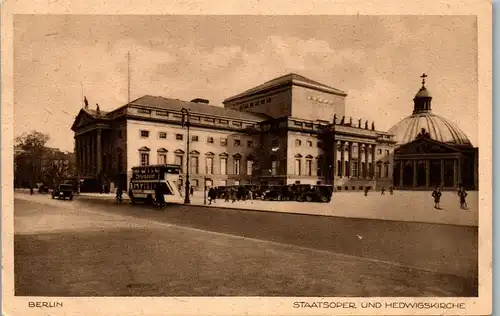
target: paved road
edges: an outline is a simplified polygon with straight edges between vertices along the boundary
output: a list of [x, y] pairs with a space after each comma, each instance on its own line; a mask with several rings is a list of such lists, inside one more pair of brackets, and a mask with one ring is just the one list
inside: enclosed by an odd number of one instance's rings
[[[89, 295], [124, 296], [212, 296], [216, 295], [277, 296], [477, 296], [477, 228], [469, 227], [405, 223], [303, 215], [255, 212], [187, 206], [176, 206], [163, 212], [139, 206], [117, 205], [111, 201], [83, 199], [70, 202], [53, 200], [45, 196], [15, 195], [15, 243], [16, 295], [85, 296]], [[403, 267], [414, 265], [413, 269]]]

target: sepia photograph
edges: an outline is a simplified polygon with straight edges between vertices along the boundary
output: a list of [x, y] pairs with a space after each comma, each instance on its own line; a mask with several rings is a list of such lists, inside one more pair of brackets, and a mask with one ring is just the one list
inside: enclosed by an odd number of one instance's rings
[[[107, 14], [16, 14], [12, 16], [12, 177], [1, 181], [12, 193], [12, 296], [30, 298], [24, 304], [37, 314], [64, 308], [62, 298], [146, 297], [293, 298], [288, 307], [299, 313], [322, 312], [362, 312], [361, 308], [390, 308], [404, 314], [403, 298], [419, 298], [428, 305], [406, 306], [441, 314], [464, 308], [466, 300], [480, 298], [480, 217], [491, 223], [491, 210], [481, 209], [481, 192], [492, 183], [482, 181], [484, 135], [480, 131], [479, 35], [477, 15], [400, 15], [152, 14], [143, 15]], [[360, 303], [349, 299], [379, 299]]]

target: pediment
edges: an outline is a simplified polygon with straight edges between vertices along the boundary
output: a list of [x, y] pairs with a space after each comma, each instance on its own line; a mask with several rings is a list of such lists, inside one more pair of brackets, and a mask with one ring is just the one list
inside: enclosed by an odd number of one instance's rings
[[396, 150], [396, 154], [435, 154], [450, 153], [454, 153], [458, 152], [458, 150], [450, 146], [443, 143], [428, 139], [422, 138], [424, 139], [418, 139], [414, 141], [407, 144], [403, 145]]
[[74, 131], [78, 129], [86, 126], [95, 122], [96, 120], [88, 113], [84, 110], [82, 108], [78, 114], [71, 128]]

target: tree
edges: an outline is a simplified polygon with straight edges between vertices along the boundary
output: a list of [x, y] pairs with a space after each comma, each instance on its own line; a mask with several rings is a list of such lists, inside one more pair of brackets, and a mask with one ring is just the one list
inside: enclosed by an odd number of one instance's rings
[[45, 146], [50, 138], [47, 134], [44, 134], [37, 131], [33, 131], [29, 133], [25, 133], [15, 139], [15, 147], [16, 151], [15, 158], [15, 180], [17, 185], [33, 185], [36, 183], [41, 182], [43, 178], [42, 167], [42, 159], [47, 149]]

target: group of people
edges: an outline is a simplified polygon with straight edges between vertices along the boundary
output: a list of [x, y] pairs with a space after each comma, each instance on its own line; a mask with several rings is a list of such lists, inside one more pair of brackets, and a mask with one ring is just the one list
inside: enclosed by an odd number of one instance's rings
[[[463, 211], [464, 210], [468, 209], [467, 203], [466, 201], [467, 193], [464, 187], [463, 186], [459, 186], [459, 188], [457, 192], [457, 196], [459, 197], [460, 207]], [[440, 206], [440, 201], [442, 194], [441, 190], [439, 186], [437, 186], [435, 190], [432, 192], [432, 196], [434, 199], [434, 204], [435, 202], [434, 208], [438, 210], [441, 209]]]

